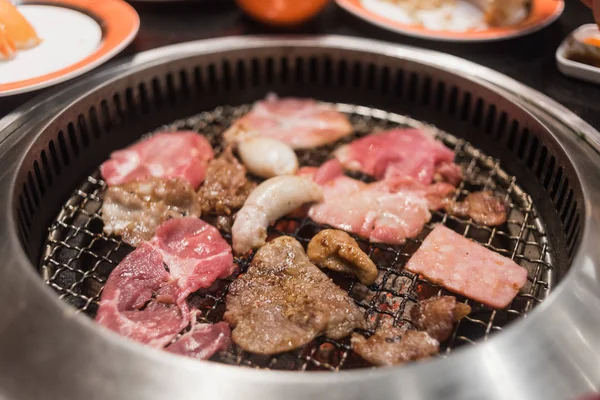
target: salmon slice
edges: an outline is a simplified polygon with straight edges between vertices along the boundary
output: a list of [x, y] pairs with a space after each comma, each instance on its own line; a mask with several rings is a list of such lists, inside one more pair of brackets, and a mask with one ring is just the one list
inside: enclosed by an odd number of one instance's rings
[[0, 22], [0, 60], [12, 59], [16, 51], [16, 47], [13, 41], [8, 35], [4, 26]]
[[37, 46], [41, 41], [35, 30], [31, 25], [12, 3], [6, 0], [0, 0], [0, 26], [3, 26], [6, 34], [18, 50], [27, 49]]

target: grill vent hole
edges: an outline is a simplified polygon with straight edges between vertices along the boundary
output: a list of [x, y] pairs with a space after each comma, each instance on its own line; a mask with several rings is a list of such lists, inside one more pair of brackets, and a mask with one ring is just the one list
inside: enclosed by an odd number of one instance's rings
[[232, 84], [233, 78], [231, 72], [231, 67], [229, 61], [225, 60], [224, 60], [222, 64], [223, 79], [222, 79], [224, 87], [226, 91], [230, 91], [232, 87], [231, 82]]
[[556, 200], [556, 196], [558, 192], [558, 190], [560, 186], [563, 175], [563, 168], [562, 166], [558, 168], [550, 194], [550, 197], [554, 200], [552, 201]]
[[496, 132], [495, 133], [495, 138], [499, 140], [503, 137], [505, 133], [507, 128], [508, 122], [508, 114], [505, 112], [501, 112]]
[[423, 81], [422, 96], [422, 104], [425, 105], [429, 105], [430, 103], [432, 87], [432, 78], [427, 76]]
[[[289, 59], [286, 57], [282, 57], [280, 60], [280, 78], [282, 83], [288, 83], [290, 74]], [[238, 66], [239, 70], [242, 70], [244, 65], [242, 61], [238, 61]]]
[[319, 65], [317, 60], [315, 57], [311, 57], [309, 61], [309, 82], [314, 83], [320, 82], [319, 81]]
[[52, 186], [53, 179], [52, 178], [51, 168], [48, 160], [46, 151], [42, 149], [40, 156], [44, 172], [47, 180], [48, 186]]
[[[467, 121], [469, 118], [471, 110], [471, 106], [472, 96], [470, 92], [465, 92], [463, 96], [462, 104], [461, 106], [460, 117], [462, 121]], [[452, 114], [454, 113], [453, 111]]]
[[368, 63], [367, 74], [367, 89], [371, 90], [375, 90], [376, 80], [376, 68], [375, 64], [371, 63], [369, 65]]
[[338, 78], [338, 86], [342, 87], [346, 86], [347, 81], [348, 69], [348, 64], [346, 60], [340, 60], [338, 64], [337, 76]]
[[166, 76], [166, 83], [168, 100], [172, 103], [176, 103], [176, 93], [177, 93], [174, 80], [174, 77], [172, 73], [168, 73]]
[[436, 110], [442, 110], [445, 101], [445, 97], [446, 87], [445, 83], [441, 81], [439, 81], [437, 85], [437, 87], [435, 97], [435, 106]]
[[514, 120], [512, 121], [511, 127], [507, 144], [508, 149], [512, 151], [514, 150], [514, 148], [516, 141], [517, 134], [519, 130], [519, 125], [518, 121]]
[[125, 115], [122, 105], [121, 98], [119, 93], [115, 93], [113, 96], [113, 103], [115, 108], [116, 120], [116, 125], [120, 124], [124, 121]]
[[382, 94], [387, 94], [389, 93], [390, 83], [390, 69], [387, 67], [383, 67], [380, 72], [379, 76], [381, 77], [380, 82], [380, 90]]
[[297, 58], [296, 61], [295, 66], [296, 68], [295, 81], [299, 82], [303, 82], [304, 80], [304, 59], [300, 58]]
[[541, 179], [542, 173], [543, 173], [548, 151], [546, 146], [543, 146], [541, 152], [536, 171], [536, 175], [538, 179]]
[[549, 189], [548, 188], [553, 176], [556, 160], [554, 156], [551, 156], [547, 170], [543, 185], [545, 189]]
[[473, 120], [473, 124], [475, 127], [479, 127], [481, 125], [482, 121], [483, 112], [484, 106], [484, 102], [482, 98], [478, 98], [477, 102], [476, 103], [474, 116]]
[[529, 155], [527, 161], [527, 165], [530, 170], [533, 170], [533, 168], [538, 151], [539, 147], [539, 140], [537, 136], [533, 134], [532, 138], [532, 142], [531, 146], [529, 150]]
[[457, 105], [458, 99], [458, 89], [456, 86], [452, 86], [450, 92], [449, 100], [448, 105], [448, 113], [451, 115], [455, 115], [457, 110], [458, 104]]
[[[139, 93], [141, 110], [142, 114], [148, 114], [150, 110], [150, 102], [148, 96], [148, 91], [145, 83], [143, 82], [139, 84], [138, 89]], [[93, 109], [89, 110], [92, 111]], [[94, 123], [91, 124], [94, 125]]]
[[[236, 64], [236, 73], [238, 85], [241, 89], [245, 89], [247, 87], [246, 76], [247, 72], [246, 65], [242, 60], [238, 60]], [[283, 76], [285, 70], [285, 78], [287, 81], [288, 72], [287, 58], [282, 59], [282, 64], [285, 62], [285, 66], [282, 65], [282, 76]]]
[[[573, 195], [573, 190], [569, 188], [568, 191], [568, 196], [567, 194], [565, 205], [560, 217], [562, 221], [565, 226], [565, 230], [568, 230], [567, 217], [570, 214], [572, 205]], [[565, 185], [566, 188], [568, 188], [568, 185]]]
[[134, 99], [134, 95], [132, 87], [128, 87], [125, 91], [125, 99], [127, 113], [128, 111], [132, 117], [136, 115], [136, 103]]
[[415, 101], [417, 98], [418, 85], [419, 77], [417, 73], [414, 72], [410, 74], [408, 86], [408, 99], [411, 101]]
[[396, 71], [395, 76], [395, 85], [394, 92], [396, 96], [400, 98], [404, 96], [404, 86], [405, 74], [404, 70], [400, 69]]
[[[565, 199], [566, 193], [567, 195], [567, 190], [569, 187], [569, 179], [565, 177], [563, 184], [561, 186], [560, 194], [556, 203], [556, 208], [559, 213], [561, 213], [566, 210], [565, 206], [565, 210], [563, 210], [563, 203]], [[562, 216], [561, 219], [565, 219]]]
[[218, 80], [217, 79], [217, 74], [216, 67], [214, 63], [212, 63], [208, 65], [208, 81], [209, 89], [212, 93], [217, 92], [218, 87], [217, 84]]
[[67, 126], [67, 130], [70, 144], [75, 156], [78, 156], [80, 152], [79, 144], [78, 144], [73, 123], [71, 121]]
[[86, 120], [83, 114], [79, 114], [78, 119], [77, 117], [78, 126], [78, 130], [79, 130], [82, 141], [83, 147], [85, 148], [89, 147], [90, 141], [89, 133]]
[[353, 86], [358, 89], [361, 85], [362, 81], [362, 65], [360, 62], [356, 62], [353, 65], [352, 78]]
[[[38, 194], [34, 185], [33, 178], [31, 172], [28, 172], [27, 177], [27, 179], [28, 185], [26, 185], [29, 193], [30, 193], [31, 197], [33, 200], [34, 206], [35, 204], [34, 210], [38, 208], [36, 207], [39, 206], [39, 199]], [[33, 210], [32, 213], [33, 215]]]
[[490, 106], [487, 113], [485, 127], [485, 132], [490, 136], [493, 132], [494, 128], [496, 125], [496, 115], [497, 111], [495, 105], [490, 105]]
[[271, 84], [275, 81], [274, 60], [273, 58], [268, 58], [267, 60], [266, 58], [265, 69], [265, 82], [270, 85]]
[[59, 131], [58, 136], [59, 147], [65, 167], [69, 165], [69, 154], [68, 154], [65, 140], [63, 131]]
[[[198, 66], [194, 68], [194, 84], [198, 92], [203, 92], [205, 87], [203, 78], [203, 74], [202, 70], [200, 66]], [[154, 79], [153, 82], [154, 84]]]
[[36, 179], [37, 187], [41, 196], [45, 195], [45, 187], [42, 176], [39, 166], [39, 164], [37, 160], [35, 160], [33, 165], [34, 167], [34, 171]]
[[188, 77], [188, 73], [185, 69], [181, 69], [179, 72], [179, 76], [181, 92], [184, 98], [188, 99], [190, 95], [190, 85]]
[[61, 170], [60, 164], [58, 156], [55, 145], [53, 140], [49, 140], [49, 150], [51, 158], [53, 163], [55, 176], [57, 176], [60, 174]]

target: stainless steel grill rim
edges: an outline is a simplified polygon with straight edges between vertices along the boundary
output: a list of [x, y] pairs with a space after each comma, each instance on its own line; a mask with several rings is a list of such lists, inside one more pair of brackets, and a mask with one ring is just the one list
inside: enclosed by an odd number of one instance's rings
[[[457, 353], [450, 360], [438, 360], [396, 369], [380, 370], [376, 373], [345, 372], [327, 377], [320, 375], [292, 375], [270, 371], [266, 374], [214, 364], [199, 363], [153, 352], [96, 329], [85, 319], [75, 318], [46, 291], [25, 260], [17, 242], [10, 208], [1, 218], [8, 229], [2, 233], [7, 264], [19, 269], [20, 274], [2, 274], [0, 295], [3, 300], [19, 298], [19, 316], [11, 309], [0, 317], [0, 323], [6, 327], [6, 320], [15, 322], [1, 332], [4, 337], [21, 336], [12, 352], [4, 345], [1, 362], [12, 367], [13, 374], [19, 374], [31, 356], [21, 351], [18, 358], [14, 352], [26, 345], [30, 350], [39, 347], [39, 334], [26, 326], [57, 326], [59, 332], [46, 331], [46, 340], [74, 345], [78, 350], [47, 371], [45, 383], [61, 393], [98, 399], [97, 393], [110, 393], [117, 397], [133, 393], [150, 398], [161, 398], [167, 393], [185, 398], [214, 394], [218, 387], [222, 397], [275, 398], [337, 397], [354, 398], [397, 398], [401, 396], [411, 398], [561, 398], [582, 393], [597, 386], [598, 337], [589, 335], [599, 323], [595, 310], [599, 305], [597, 293], [598, 281], [594, 261], [599, 255], [596, 246], [598, 215], [590, 205], [599, 192], [588, 180], [584, 180], [582, 190], [586, 201], [579, 203], [587, 219], [581, 222], [581, 242], [570, 240], [587, 251], [577, 251], [572, 269], [550, 298], [527, 319], [481, 346]], [[237, 38], [194, 43], [146, 54], [128, 67], [140, 73], [143, 63], [158, 64], [194, 54], [207, 54], [225, 49], [288, 46], [314, 46], [318, 48], [345, 49], [415, 62], [424, 65], [435, 65], [441, 69], [469, 75], [471, 80], [518, 104], [539, 100], [543, 107], [530, 107], [531, 112], [553, 128], [553, 132], [561, 141], [559, 147], [578, 152], [576, 172], [595, 175], [592, 160], [598, 155], [590, 147], [575, 139], [575, 134], [594, 144], [594, 130], [549, 99], [489, 70], [444, 55], [349, 38], [326, 37], [300, 40], [285, 39]], [[16, 114], [0, 124], [6, 128], [1, 149], [6, 165], [19, 165], [24, 150], [32, 143], [32, 136], [15, 136], [11, 131], [40, 130], [49, 119], [37, 118], [27, 121]], [[118, 67], [86, 83], [56, 95], [53, 107], [46, 103], [36, 110], [52, 110], [59, 104], [65, 107], [96, 82], [105, 88], [115, 76], [123, 74], [123, 67]], [[0, 385], [6, 393], [39, 393], [40, 387], [12, 386], [2, 379]], [[67, 386], [63, 375], [69, 368], [77, 376], [94, 377], [84, 385], [76, 381]], [[82, 347], [71, 341], [73, 334], [65, 334], [68, 326], [85, 336], [89, 347]], [[143, 386], [127, 384], [123, 379], [115, 380], [115, 360], [127, 379], [144, 382]], [[533, 329], [537, 333], [535, 340], [519, 334]], [[58, 360], [52, 349], [45, 353], [47, 360]], [[556, 316], [567, 318], [567, 324], [557, 324]], [[34, 290], [24, 293], [22, 289], [25, 281]], [[12, 190], [1, 201], [10, 205]], [[95, 359], [94, 366], [77, 361]], [[8, 174], [9, 181], [13, 182], [16, 176]], [[233, 376], [236, 381], [235, 385], [228, 384]], [[567, 346], [564, 353], [558, 343]], [[460, 363], [460, 371], [452, 367]], [[572, 123], [575, 131], [566, 124]]]

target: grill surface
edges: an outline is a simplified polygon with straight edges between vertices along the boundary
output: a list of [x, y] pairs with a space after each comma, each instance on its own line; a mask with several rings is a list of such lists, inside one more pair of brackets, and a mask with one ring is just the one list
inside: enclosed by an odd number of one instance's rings
[[[437, 137], [456, 152], [456, 162], [464, 168], [465, 180], [459, 187], [458, 199], [463, 199], [470, 191], [491, 190], [505, 198], [510, 205], [509, 221], [500, 228], [490, 228], [440, 212], [434, 212], [432, 219], [420, 236], [402, 246], [375, 245], [357, 237], [363, 248], [377, 264], [379, 276], [375, 284], [368, 288], [354, 280], [330, 273], [336, 283], [347, 290], [364, 312], [368, 322], [368, 335], [387, 318], [399, 326], [410, 325], [408, 313], [410, 303], [435, 294], [449, 294], [443, 290], [402, 268], [435, 223], [441, 223], [501, 254], [511, 258], [528, 270], [528, 282], [507, 310], [494, 310], [465, 299], [473, 308], [473, 312], [457, 325], [450, 340], [443, 344], [441, 355], [447, 354], [457, 347], [486, 339], [516, 319], [523, 317], [534, 307], [546, 298], [552, 287], [553, 277], [551, 253], [544, 226], [529, 196], [519, 186], [517, 180], [502, 169], [499, 161], [487, 156], [466, 142], [436, 129]], [[72, 195], [50, 227], [40, 268], [45, 281], [66, 301], [90, 317], [95, 317], [102, 288], [110, 272], [132, 249], [117, 238], [103, 235], [100, 212], [105, 184], [96, 169]], [[260, 368], [295, 370], [337, 370], [369, 366], [350, 350], [348, 339], [341, 341], [319, 338], [308, 345], [295, 351], [272, 357], [253, 355], [242, 351], [234, 346], [212, 358], [216, 361]], [[338, 109], [349, 114], [355, 133], [330, 147], [299, 152], [300, 165], [319, 165], [328, 159], [333, 149], [341, 144], [377, 130], [400, 126], [420, 127], [425, 125], [409, 118], [364, 107], [338, 104]], [[175, 122], [161, 130], [192, 129], [206, 135], [217, 152], [221, 150], [221, 133], [234, 121], [249, 110], [249, 105], [238, 107], [223, 107]], [[225, 309], [225, 300], [231, 279], [216, 283], [212, 288], [193, 294], [189, 301], [201, 310], [203, 321], [217, 322], [221, 320]], [[272, 228], [272, 234], [290, 234], [306, 245], [312, 236], [324, 227], [307, 219], [284, 219]], [[240, 272], [244, 272], [250, 260], [237, 258]], [[222, 233], [228, 241], [231, 237]]]

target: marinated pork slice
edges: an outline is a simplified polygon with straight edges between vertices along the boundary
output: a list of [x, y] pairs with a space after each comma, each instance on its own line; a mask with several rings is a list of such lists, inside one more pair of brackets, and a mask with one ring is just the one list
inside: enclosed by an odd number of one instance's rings
[[368, 184], [343, 175], [335, 176], [335, 161], [327, 164], [317, 171], [304, 169], [299, 172], [305, 176], [314, 173], [313, 179], [318, 179], [323, 190], [325, 200], [312, 206], [309, 211], [309, 217], [316, 222], [324, 224], [368, 238], [372, 242], [379, 242], [391, 244], [403, 244], [406, 239], [417, 236], [431, 217], [427, 200], [422, 194], [408, 190], [398, 190], [384, 181]]
[[431, 135], [421, 130], [415, 129], [394, 129], [388, 131], [370, 135], [356, 140], [339, 148], [334, 154], [346, 169], [363, 172], [376, 178], [381, 179], [391, 174], [398, 176], [412, 177], [420, 183], [428, 185], [435, 179], [457, 185], [463, 177], [460, 168], [454, 162], [454, 153]]
[[427, 279], [451, 291], [480, 302], [491, 307], [500, 309], [508, 306], [527, 281], [527, 270], [506, 257], [487, 249], [479, 244], [464, 237], [441, 225], [437, 225], [423, 242], [417, 251], [406, 264], [406, 270], [422, 275]]
[[440, 342], [447, 340], [451, 335], [453, 328], [453, 324], [468, 315], [471, 311], [471, 307], [463, 303], [457, 302], [455, 296], [437, 296], [419, 302], [415, 307], [411, 309], [411, 320], [418, 330], [426, 332], [433, 338]]
[[261, 247], [254, 257], [247, 271], [231, 284], [226, 303], [227, 309], [224, 318], [233, 327], [232, 336], [234, 342], [245, 350], [260, 354], [274, 354], [291, 350], [306, 344], [321, 334], [334, 339], [341, 339], [365, 324], [363, 314], [346, 292], [338, 287], [318, 268], [310, 262], [300, 243], [291, 237], [284, 236], [277, 238]]
[[101, 167], [102, 176], [109, 186], [119, 185], [138, 180], [143, 180], [152, 177], [167, 179], [177, 177], [187, 180], [195, 190], [204, 180], [208, 161], [214, 157], [211, 145], [205, 137], [194, 132], [182, 131], [170, 133], [158, 133], [146, 139], [132, 145], [124, 149], [113, 152], [108, 160], [103, 163]]
[[111, 273], [104, 287], [96, 318], [99, 324], [124, 336], [145, 344], [159, 348], [170, 342], [189, 323], [190, 315], [186, 304], [177, 305], [173, 295], [177, 290], [163, 264], [163, 259], [161, 253], [151, 245], [143, 242], [138, 248], [127, 256]]
[[231, 148], [227, 148], [218, 158], [214, 159], [209, 162], [205, 181], [198, 192], [203, 214], [231, 216], [237, 210], [242, 207], [245, 201], [249, 195], [256, 186], [254, 182], [249, 181], [246, 176], [246, 168], [240, 164], [233, 154]]
[[176, 280], [179, 289], [175, 301], [179, 304], [184, 303], [189, 294], [203, 288], [208, 288], [218, 279], [224, 278], [232, 274], [235, 269], [231, 248], [215, 227], [199, 219], [190, 217], [167, 220], [158, 228], [154, 237], [150, 242], [160, 252], [165, 263], [168, 267], [172, 278]]
[[202, 360], [206, 360], [219, 351], [226, 349], [230, 343], [230, 327], [224, 322], [220, 322], [215, 324], [211, 324], [197, 323], [193, 325], [190, 331], [184, 334], [172, 344], [166, 347], [166, 351]]
[[294, 149], [304, 149], [317, 147], [336, 141], [352, 132], [352, 127], [347, 117], [328, 105], [319, 103], [312, 99], [284, 98], [279, 99], [274, 95], [270, 95], [263, 101], [257, 102], [250, 112], [237, 121], [224, 134], [225, 140], [229, 143], [240, 142], [246, 138], [260, 136], [272, 138], [287, 144]]
[[488, 226], [498, 226], [506, 223], [508, 211], [505, 203], [499, 199], [492, 193], [488, 191], [470, 193], [462, 202], [451, 202], [447, 204], [446, 209], [451, 213], [458, 216], [471, 218], [477, 223]]
[[427, 358], [436, 354], [439, 352], [439, 342], [428, 335], [426, 332], [409, 330], [404, 332], [397, 328], [393, 327], [386, 327], [378, 329], [375, 334], [368, 338], [356, 333], [352, 335], [351, 344], [353, 350], [363, 358], [374, 365], [387, 366], [400, 364], [411, 361]]
[[164, 179], [150, 178], [143, 181], [139, 181], [108, 187], [102, 207], [102, 217], [104, 224], [104, 232], [109, 235], [120, 235], [123, 241], [135, 247], [143, 241], [151, 240], [158, 226], [168, 219], [186, 216], [201, 217], [200, 205], [196, 193], [188, 182], [179, 178]]

